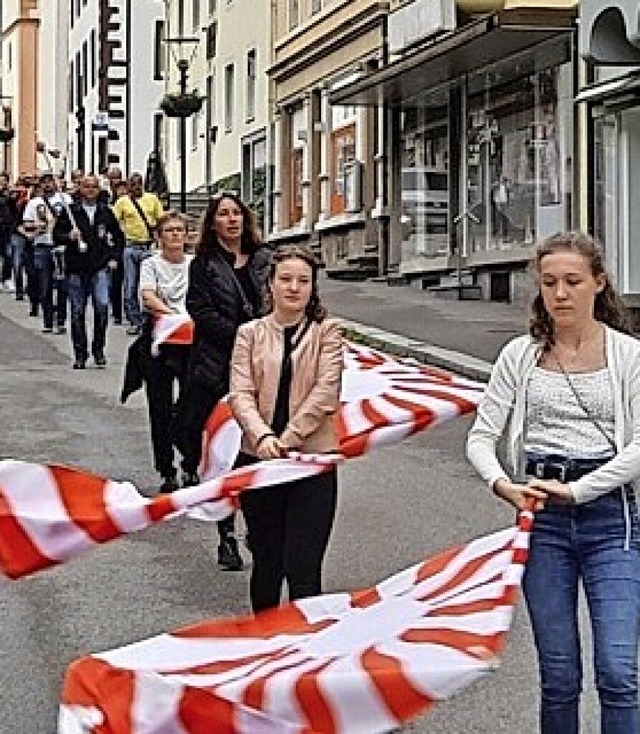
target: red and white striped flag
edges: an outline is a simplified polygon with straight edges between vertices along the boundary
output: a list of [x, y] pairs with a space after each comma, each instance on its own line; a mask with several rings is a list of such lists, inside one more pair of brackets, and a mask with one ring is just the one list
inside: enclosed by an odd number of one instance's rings
[[414, 433], [475, 409], [483, 391], [482, 385], [407, 360], [395, 359], [375, 350], [350, 344], [345, 347], [345, 365], [341, 408], [335, 418], [340, 441], [340, 457], [296, 456], [276, 461], [262, 462], [247, 468], [230, 472], [239, 444], [239, 429], [224, 402], [214, 411], [207, 425], [202, 484], [149, 500], [130, 483], [115, 481], [80, 470], [54, 465], [42, 465], [10, 460], [0, 461], [0, 571], [14, 579], [67, 560], [92, 547], [167, 518], [177, 512], [189, 510], [197, 517], [215, 521], [227, 515], [236, 507], [239, 491], [285, 482], [324, 470], [329, 462], [360, 455], [374, 447], [398, 441]]
[[[413, 434], [458, 416], [475, 411], [484, 389], [481, 384], [417, 362], [412, 359], [396, 358], [372, 348], [348, 342], [345, 345], [340, 409], [336, 415], [335, 421], [341, 455], [350, 458], [359, 456], [376, 447], [396, 443]], [[212, 413], [205, 427], [200, 475], [207, 479], [228, 471], [237, 453], [240, 443], [240, 429], [233, 417], [227, 403], [223, 400]]]
[[353, 593], [336, 593], [303, 600], [251, 617], [205, 622], [114, 650], [82, 658], [69, 667], [64, 685], [58, 734], [333, 734], [370, 734], [391, 730], [495, 668], [510, 624], [527, 553], [532, 514], [522, 512], [518, 527], [493, 533], [406, 569], [371, 588]]
[[159, 317], [154, 318], [153, 326], [151, 351], [154, 356], [158, 356], [159, 348], [162, 344], [168, 344], [187, 345], [192, 344], [194, 332], [194, 323], [187, 314], [166, 314]]

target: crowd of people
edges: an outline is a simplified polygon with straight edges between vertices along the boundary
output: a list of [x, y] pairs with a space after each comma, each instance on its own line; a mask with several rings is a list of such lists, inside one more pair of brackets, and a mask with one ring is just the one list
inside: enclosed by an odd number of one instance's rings
[[[286, 244], [273, 250], [263, 244], [250, 210], [236, 194], [224, 192], [210, 198], [193, 255], [187, 252], [188, 220], [177, 211], [164, 212], [156, 196], [144, 191], [142, 176], [134, 174], [126, 182], [113, 170], [105, 187], [96, 176], [75, 172], [70, 192], [49, 173], [11, 188], [7, 176], [0, 176], [0, 221], [3, 288], [28, 301], [31, 316], [42, 316], [44, 333], [64, 333], [69, 302], [75, 369], [83, 369], [90, 353], [98, 367], [105, 364], [105, 337], [109, 314], [117, 324], [125, 315], [132, 336], [122, 400], [139, 387], [145, 386], [155, 467], [161, 478], [160, 493], [197, 484], [203, 429], [212, 410], [225, 395], [243, 434], [236, 468], [285, 456], [290, 450], [319, 453], [338, 450], [333, 416], [339, 406], [342, 369], [342, 333], [337, 321], [327, 316], [318, 290], [318, 263], [307, 247]], [[538, 653], [541, 681], [540, 730], [543, 734], [578, 734], [582, 673], [577, 590], [582, 584], [588, 603], [603, 734], [638, 732], [638, 644], [640, 640], [640, 528], [634, 485], [640, 473], [640, 346], [604, 266], [598, 242], [574, 231], [550, 237], [536, 249], [533, 261], [536, 288], [529, 333], [508, 343], [498, 358], [467, 442], [468, 459], [495, 493], [519, 510], [534, 509], [535, 519], [523, 587]], [[285, 583], [291, 600], [321, 593], [321, 568], [336, 512], [337, 478], [335, 470], [274, 488], [253, 490], [240, 498], [253, 560], [249, 595], [255, 612], [279, 605]], [[188, 313], [195, 327], [192, 345], [162, 344], [158, 355], [151, 352], [152, 316]], [[218, 562], [233, 571], [243, 567], [231, 517], [219, 523]], [[91, 296], [95, 322], [90, 348], [86, 332], [85, 306]], [[507, 464], [497, 446], [506, 437]]]
[[[42, 332], [46, 334], [66, 334], [69, 321], [74, 369], [84, 369], [90, 355], [98, 368], [106, 365], [106, 337], [110, 316], [115, 324], [123, 324], [123, 305], [129, 333], [140, 334], [141, 326], [138, 286], [141, 261], [152, 254], [155, 245], [154, 228], [164, 209], [156, 194], [144, 191], [142, 175], [134, 173], [126, 180], [118, 168], [111, 168], [104, 177], [76, 170], [71, 173], [70, 182], [47, 171], [36, 175], [22, 176], [12, 185], [7, 175], [0, 173], [0, 253], [2, 257], [1, 287], [29, 305], [28, 316], [42, 319]], [[85, 308], [90, 298], [93, 306], [93, 332], [90, 346], [87, 337]]]

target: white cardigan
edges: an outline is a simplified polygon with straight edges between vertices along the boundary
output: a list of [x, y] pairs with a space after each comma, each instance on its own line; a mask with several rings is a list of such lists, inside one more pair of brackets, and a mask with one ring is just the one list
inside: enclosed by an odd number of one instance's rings
[[[520, 480], [524, 479], [524, 430], [526, 399], [528, 382], [540, 356], [541, 346], [529, 336], [521, 336], [508, 343], [501, 352], [495, 364], [484, 396], [479, 406], [476, 419], [467, 437], [467, 457], [490, 488], [497, 480], [509, 476], [496, 457], [496, 446], [509, 421], [507, 453], [513, 477]], [[640, 341], [606, 326], [606, 344], [607, 366], [612, 381], [615, 403], [614, 408], [616, 456], [602, 466], [579, 479], [568, 484], [576, 503], [585, 503], [624, 484], [632, 482], [640, 476]], [[572, 455], [569, 446], [567, 454]]]

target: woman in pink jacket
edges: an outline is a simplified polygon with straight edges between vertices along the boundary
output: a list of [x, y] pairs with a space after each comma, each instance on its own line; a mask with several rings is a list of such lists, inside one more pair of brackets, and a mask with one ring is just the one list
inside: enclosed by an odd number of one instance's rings
[[[338, 446], [333, 417], [339, 405], [342, 368], [342, 333], [338, 322], [328, 318], [319, 298], [317, 281], [318, 265], [311, 251], [306, 247], [287, 245], [278, 248], [273, 255], [268, 282], [269, 315], [243, 325], [238, 332], [232, 359], [230, 406], [243, 431], [242, 447], [236, 466], [284, 456], [291, 450], [309, 453], [336, 452]], [[338, 476], [333, 470], [275, 487], [259, 488], [243, 494], [241, 504], [248, 531], [248, 544], [254, 560], [249, 592], [254, 612], [279, 605], [283, 581], [287, 582], [290, 600], [319, 594], [321, 590], [321, 568], [335, 514]]]

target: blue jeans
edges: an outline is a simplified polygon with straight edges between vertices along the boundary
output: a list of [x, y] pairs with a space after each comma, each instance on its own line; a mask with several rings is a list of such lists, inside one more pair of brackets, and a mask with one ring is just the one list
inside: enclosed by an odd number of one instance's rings
[[91, 351], [94, 356], [101, 356], [104, 352], [108, 319], [110, 272], [106, 269], [93, 273], [69, 273], [68, 278], [68, 287], [71, 310], [71, 334], [75, 357], [79, 360], [86, 360], [88, 356], [88, 347], [85, 315], [88, 298], [91, 296], [94, 315], [93, 338]]
[[[36, 246], [34, 250], [34, 268], [39, 302], [43, 310], [43, 326], [49, 329], [53, 327], [53, 319], [55, 310], [57, 326], [64, 326], [66, 321], [67, 301], [66, 279], [63, 273], [58, 273], [54, 263], [54, 255], [50, 247]], [[54, 291], [57, 296], [54, 309]]]
[[25, 285], [25, 238], [17, 233], [11, 234], [11, 256], [15, 285], [16, 297], [20, 298], [24, 295]]
[[[540, 667], [541, 689], [540, 727], [542, 734], [577, 734], [579, 730], [579, 701], [582, 685], [582, 665], [577, 613], [579, 579], [583, 585], [589, 609], [593, 640], [596, 683], [600, 700], [602, 734], [632, 734], [640, 731], [637, 680], [638, 643], [640, 638], [640, 540], [637, 508], [631, 491], [627, 488], [616, 490], [589, 503], [571, 506], [550, 505], [536, 514], [529, 556], [523, 581], [523, 588], [533, 629]], [[623, 491], [629, 499], [625, 506]]]
[[151, 250], [145, 245], [140, 245], [128, 240], [124, 249], [123, 263], [124, 267], [123, 290], [125, 316], [132, 326], [141, 326], [143, 321], [138, 290], [139, 290], [140, 267], [143, 260], [152, 254]]

